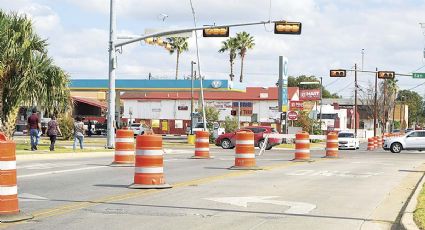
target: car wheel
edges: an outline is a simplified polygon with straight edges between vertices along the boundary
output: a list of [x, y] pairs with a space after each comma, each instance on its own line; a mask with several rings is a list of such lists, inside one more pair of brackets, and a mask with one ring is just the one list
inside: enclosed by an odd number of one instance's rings
[[272, 148], [272, 146], [267, 146], [266, 150], [271, 150]]
[[223, 139], [221, 142], [221, 147], [224, 149], [228, 149], [232, 148], [231, 143], [232, 142], [228, 139]]
[[393, 143], [390, 148], [390, 151], [393, 153], [400, 153], [402, 149], [402, 145], [399, 143]]

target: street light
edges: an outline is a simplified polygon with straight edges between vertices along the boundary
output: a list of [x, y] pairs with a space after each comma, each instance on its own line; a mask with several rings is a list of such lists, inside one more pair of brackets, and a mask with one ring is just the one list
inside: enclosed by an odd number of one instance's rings
[[194, 72], [193, 65], [197, 63], [193, 61], [191, 61], [191, 112], [190, 116], [191, 120], [191, 125], [190, 134], [193, 135], [193, 113], [194, 111], [193, 112], [194, 104], [194, 94], [193, 90], [194, 86]]

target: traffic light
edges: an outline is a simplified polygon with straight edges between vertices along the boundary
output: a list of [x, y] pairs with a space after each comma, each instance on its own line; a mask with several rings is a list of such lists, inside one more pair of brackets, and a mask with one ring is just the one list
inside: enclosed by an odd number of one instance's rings
[[346, 77], [346, 70], [330, 70], [330, 77]]
[[378, 71], [378, 78], [383, 79], [394, 79], [395, 75], [395, 72], [393, 71]]
[[231, 110], [231, 114], [232, 116], [236, 116], [237, 112], [236, 110]]
[[149, 37], [144, 39], [145, 43], [152, 45], [155, 43], [155, 39], [153, 37]]
[[218, 28], [211, 28], [203, 29], [203, 37], [229, 37], [229, 27], [222, 27]]
[[289, 22], [283, 21], [281, 22], [276, 22], [274, 28], [274, 33], [277, 34], [294, 34], [298, 35], [301, 34], [302, 24], [299, 22]]
[[286, 112], [282, 112], [280, 118], [281, 121], [286, 120], [286, 117], [287, 113]]

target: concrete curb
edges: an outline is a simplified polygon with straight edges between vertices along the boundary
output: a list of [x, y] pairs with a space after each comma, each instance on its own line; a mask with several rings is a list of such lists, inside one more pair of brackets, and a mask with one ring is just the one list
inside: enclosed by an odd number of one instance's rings
[[413, 216], [413, 214], [416, 209], [417, 203], [418, 203], [417, 199], [422, 189], [425, 182], [425, 176], [422, 176], [422, 178], [417, 187], [414, 193], [411, 197], [409, 202], [402, 216], [401, 221], [401, 225], [403, 229], [408, 230], [419, 230], [419, 229], [414, 221]]

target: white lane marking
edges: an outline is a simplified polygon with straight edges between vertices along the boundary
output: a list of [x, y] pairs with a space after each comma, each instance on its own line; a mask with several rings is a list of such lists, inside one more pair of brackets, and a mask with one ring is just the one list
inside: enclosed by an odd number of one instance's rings
[[18, 164], [18, 169], [31, 169], [36, 170], [47, 169], [63, 167], [75, 166], [79, 166], [81, 164], [73, 163], [35, 163], [35, 164], [19, 165]]
[[331, 171], [323, 170], [319, 171], [311, 170], [296, 170], [298, 171], [290, 172], [286, 173], [286, 175], [295, 176], [335, 176], [340, 177], [359, 178], [367, 178], [369, 177], [383, 174], [383, 172], [376, 172], [374, 173], [372, 172], [356, 173], [348, 171]]
[[39, 196], [37, 195], [26, 193], [21, 193], [23, 194], [18, 194], [18, 197], [20, 202], [31, 201], [47, 201], [48, 199], [49, 198]]
[[374, 164], [381, 165], [391, 166], [395, 165], [391, 163], [377, 162], [352, 162], [350, 163], [357, 164]]
[[88, 167], [72, 169], [64, 170], [51, 171], [38, 173], [23, 175], [18, 175], [17, 178], [23, 178], [34, 177], [48, 175], [52, 174], [56, 174], [70, 172], [80, 171], [87, 170], [102, 168], [109, 167], [107, 166], [95, 166], [91, 167]]
[[252, 196], [248, 197], [229, 197], [207, 198], [203, 199], [224, 203], [244, 207], [248, 207], [248, 203], [261, 203], [279, 205], [286, 206], [291, 207], [283, 213], [292, 214], [306, 214], [316, 208], [316, 205], [308, 203], [302, 202], [285, 201], [275, 200], [270, 200], [270, 199], [279, 197], [277, 196]]

